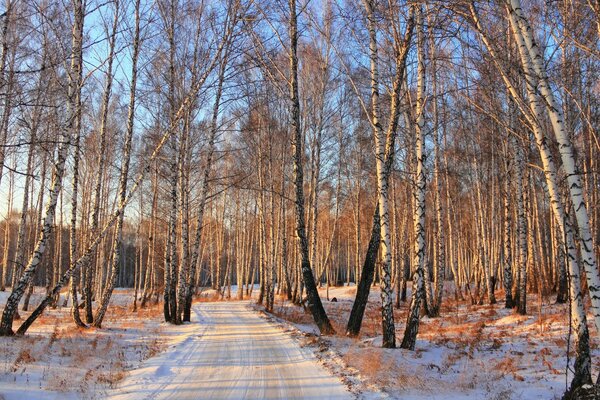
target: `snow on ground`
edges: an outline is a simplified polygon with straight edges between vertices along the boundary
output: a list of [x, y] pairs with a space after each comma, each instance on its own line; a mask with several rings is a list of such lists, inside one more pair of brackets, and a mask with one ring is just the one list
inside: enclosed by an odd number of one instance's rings
[[[0, 337], [0, 399], [103, 399], [106, 392], [125, 376], [127, 370], [137, 367], [144, 360], [153, 356], [163, 349], [167, 343], [175, 339], [178, 332], [164, 329], [161, 320], [161, 307], [153, 306], [135, 313], [131, 312], [132, 295], [130, 291], [116, 288], [103, 324], [103, 329], [77, 329], [70, 318], [70, 306], [47, 310], [32, 326], [24, 337]], [[30, 304], [35, 307], [42, 298], [43, 288], [36, 288]], [[3, 307], [10, 292], [0, 292], [0, 306]], [[15, 330], [21, 321], [15, 321]], [[29, 313], [20, 311], [22, 317]], [[64, 302], [61, 296], [60, 305]]]
[[227, 302], [199, 303], [194, 305], [192, 323], [186, 326], [192, 329], [182, 336], [182, 340], [157, 357], [148, 360], [121, 382], [109, 398], [114, 400], [157, 399], [287, 399], [341, 400], [353, 398], [339, 379], [331, 375], [317, 363], [311, 351], [302, 348], [288, 335], [276, 326], [263, 319], [244, 302]]
[[[250, 302], [214, 302], [220, 298], [215, 291], [205, 290], [194, 305], [192, 323], [176, 326], [162, 323], [162, 304], [131, 312], [132, 294], [130, 290], [116, 289], [102, 329], [80, 329], [75, 327], [70, 317], [70, 306], [47, 311], [31, 328], [24, 337], [0, 337], [0, 400], [21, 399], [75, 399], [220, 398], [262, 398], [349, 399], [355, 397], [344, 383], [321, 366], [310, 347], [306, 348], [288, 332], [263, 318], [249, 306]], [[34, 305], [41, 300], [44, 289], [37, 288], [30, 304]], [[0, 293], [0, 308], [6, 301], [8, 293]], [[16, 329], [21, 321], [15, 321]], [[23, 318], [28, 312], [21, 312]]]
[[[330, 288], [329, 298], [337, 301], [327, 301], [325, 289], [321, 293], [325, 307], [337, 332], [336, 336], [320, 337], [309, 313], [277, 296], [274, 315], [261, 314], [263, 318], [276, 324], [259, 324], [258, 313], [227, 313], [249, 303], [224, 302], [212, 303], [220, 298], [215, 291], [207, 290], [202, 293], [200, 305], [195, 305], [196, 323], [175, 326], [162, 323], [162, 308], [161, 304], [131, 313], [132, 292], [117, 288], [102, 329], [81, 330], [74, 327], [67, 307], [47, 311], [31, 328], [26, 337], [0, 338], [0, 399], [99, 399], [111, 394], [133, 398], [131, 392], [146, 394], [155, 385], [181, 385], [180, 376], [200, 377], [203, 383], [241, 396], [244, 389], [254, 396], [262, 390], [274, 397], [289, 397], [291, 392], [280, 392], [255, 384], [285, 369], [276, 367], [268, 373], [260, 372], [265, 367], [276, 365], [279, 359], [305, 360], [291, 365], [292, 369], [280, 378], [290, 383], [295, 374], [309, 372], [297, 367], [307, 360], [320, 376], [330, 376], [321, 367], [338, 376], [352, 394], [361, 399], [559, 399], [565, 389], [566, 354], [568, 339], [568, 306], [551, 304], [553, 298], [544, 298], [541, 307], [537, 295], [528, 295], [529, 316], [521, 316], [503, 308], [502, 301], [493, 306], [474, 306], [465, 301], [456, 301], [451, 290], [447, 288], [440, 318], [422, 318], [416, 351], [381, 348], [380, 301], [378, 288], [372, 290], [360, 337], [355, 339], [344, 337], [344, 330], [355, 292], [355, 287]], [[242, 350], [254, 346], [270, 346], [276, 342], [284, 343], [291, 353], [279, 352], [280, 357], [261, 359], [253, 349], [248, 355]], [[591, 325], [593, 376], [600, 370], [600, 352], [595, 328]], [[397, 340], [399, 344], [403, 334], [408, 304], [403, 304], [395, 313]], [[222, 377], [215, 367], [215, 362], [233, 368], [237, 371]], [[188, 357], [199, 352], [211, 355], [210, 363]], [[40, 300], [43, 289], [37, 287], [31, 305]], [[168, 391], [175, 399], [193, 391]], [[0, 291], [0, 307], [5, 303], [8, 293]], [[247, 331], [248, 335], [233, 337], [230, 332]]]
[[[565, 373], [567, 361], [568, 317], [568, 306], [551, 304], [552, 298], [544, 299], [541, 309], [536, 295], [528, 295], [529, 316], [521, 316], [504, 308], [502, 301], [493, 306], [473, 306], [464, 302], [456, 302], [448, 287], [440, 319], [422, 318], [415, 351], [381, 348], [380, 297], [378, 288], [372, 288], [360, 338], [355, 339], [344, 337], [345, 327], [355, 293], [355, 287], [330, 288], [330, 299], [336, 298], [337, 302], [327, 301], [325, 290], [320, 291], [324, 305], [337, 332], [336, 336], [319, 339], [321, 347], [325, 347], [340, 359], [332, 368], [342, 375], [350, 375], [368, 387], [380, 388], [392, 399], [560, 399], [565, 389]], [[298, 329], [312, 336], [317, 332], [310, 315], [301, 309], [279, 299], [275, 309], [275, 315], [292, 323]], [[397, 344], [401, 341], [404, 330], [408, 304], [404, 303], [395, 313]], [[600, 351], [595, 330], [591, 325], [593, 377], [597, 376], [600, 366]]]

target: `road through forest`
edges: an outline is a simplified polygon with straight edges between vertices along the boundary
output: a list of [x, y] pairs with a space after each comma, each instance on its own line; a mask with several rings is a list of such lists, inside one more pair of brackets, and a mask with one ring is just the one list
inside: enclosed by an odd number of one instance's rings
[[145, 361], [140, 368], [132, 371], [111, 395], [111, 399], [311, 399], [349, 399], [353, 397], [339, 379], [333, 376], [318, 363], [310, 350], [301, 348], [290, 336], [249, 308], [247, 302], [196, 303], [191, 323], [198, 328], [161, 354]]

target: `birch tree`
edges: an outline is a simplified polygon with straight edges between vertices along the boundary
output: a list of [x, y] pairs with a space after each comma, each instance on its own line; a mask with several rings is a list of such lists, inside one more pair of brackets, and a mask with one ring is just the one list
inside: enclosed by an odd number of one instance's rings
[[296, 231], [301, 257], [301, 271], [308, 298], [308, 306], [315, 321], [321, 333], [326, 335], [333, 334], [334, 330], [328, 318], [319, 296], [311, 266], [306, 232], [305, 213], [305, 206], [302, 151], [302, 139], [300, 121], [300, 104], [298, 90], [298, 60], [297, 53], [298, 41], [297, 8], [295, 0], [289, 0], [290, 15], [289, 20], [289, 38], [290, 42], [289, 53], [289, 89], [292, 141], [292, 157], [294, 162], [293, 177], [295, 188], [295, 199]]
[[537, 88], [531, 90], [538, 90], [551, 122], [555, 138], [558, 143], [560, 156], [567, 180], [569, 193], [577, 223], [583, 267], [586, 274], [589, 292], [592, 304], [592, 311], [597, 331], [600, 331], [600, 277], [590, 227], [587, 209], [584, 199], [583, 186], [580, 172], [576, 164], [573, 146], [569, 134], [566, 129], [560, 105], [556, 100], [550, 85], [545, 68], [543, 58], [534, 38], [533, 31], [524, 15], [520, 0], [510, 0], [508, 8], [515, 25], [514, 30], [515, 36], [519, 35], [524, 44], [521, 54], [523, 64], [529, 64], [528, 78], [537, 82]]
[[425, 190], [426, 186], [424, 137], [425, 133], [425, 71], [423, 27], [423, 7], [418, 7], [416, 14], [417, 36], [418, 68], [417, 94], [414, 126], [415, 132], [416, 169], [413, 193], [414, 199], [414, 211], [413, 218], [415, 239], [414, 243], [415, 249], [415, 271], [413, 275], [413, 284], [411, 301], [404, 336], [401, 344], [401, 348], [414, 350], [419, 324], [421, 302], [424, 300], [424, 287], [425, 237]]
[[73, 128], [77, 122], [76, 99], [80, 96], [81, 86], [81, 58], [80, 54], [82, 46], [84, 18], [85, 12], [81, 0], [73, 0], [72, 4], [74, 16], [72, 34], [72, 46], [68, 79], [69, 83], [68, 89], [67, 116], [66, 120], [61, 127], [60, 138], [61, 142], [59, 145], [53, 170], [50, 189], [44, 217], [42, 223], [42, 227], [34, 251], [12, 291], [5, 305], [0, 323], [0, 336], [9, 336], [14, 334], [12, 329], [13, 319], [20, 301], [31, 278], [35, 272], [42, 259], [53, 227], [58, 197], [62, 187], [66, 161], [69, 153], [70, 137]]
[[[395, 146], [400, 110], [401, 95], [406, 67], [406, 60], [410, 47], [414, 25], [414, 9], [410, 8], [404, 34], [402, 38], [394, 22], [394, 41], [395, 71], [391, 98], [390, 113], [387, 129], [384, 137], [379, 119], [379, 88], [376, 26], [373, 13], [374, 2], [365, 0], [364, 4], [368, 21], [371, 82], [371, 113], [370, 120], [374, 134], [378, 185], [378, 201], [373, 219], [372, 233], [367, 250], [354, 304], [349, 319], [346, 332], [351, 336], [358, 335], [375, 270], [375, 264], [378, 254], [380, 243], [383, 239], [382, 204], [384, 209], [388, 209], [387, 202], [389, 183], [389, 178], [394, 161]], [[393, 319], [392, 292], [390, 271], [391, 253], [388, 213], [388, 226], [386, 230], [388, 237], [387, 255], [384, 259], [384, 266], [387, 259], [387, 272], [384, 272], [382, 295], [382, 323], [384, 334], [384, 347], [395, 347], [395, 331]], [[382, 201], [381, 196], [386, 197]]]

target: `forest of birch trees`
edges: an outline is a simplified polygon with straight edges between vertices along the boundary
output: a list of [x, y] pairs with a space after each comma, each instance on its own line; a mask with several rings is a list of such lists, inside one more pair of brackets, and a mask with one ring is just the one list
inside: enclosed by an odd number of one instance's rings
[[[134, 288], [133, 310], [161, 302], [165, 320], [177, 325], [189, 320], [193, 296], [210, 287], [223, 299], [255, 298], [268, 311], [284, 299], [307, 309], [322, 334], [358, 335], [371, 287], [380, 288], [383, 347], [415, 350], [421, 316], [445, 318], [441, 306], [447, 296], [477, 304], [495, 304], [527, 315], [530, 294], [552, 296], [557, 303], [567, 303], [576, 354], [571, 390], [596, 381], [591, 372], [590, 336], [600, 333], [600, 2], [596, 0], [519, 1], [432, 0], [2, 0], [0, 7], [0, 290], [10, 293], [0, 320], [0, 335], [24, 334], [46, 308], [65, 307], [58, 296], [68, 290], [74, 326], [101, 328], [115, 287]], [[356, 296], [345, 332], [335, 332], [323, 305], [332, 286], [357, 286]], [[407, 321], [394, 321], [394, 308], [408, 309]], [[33, 293], [44, 293], [41, 304], [29, 301]], [[404, 336], [396, 337], [395, 325], [405, 324]]]

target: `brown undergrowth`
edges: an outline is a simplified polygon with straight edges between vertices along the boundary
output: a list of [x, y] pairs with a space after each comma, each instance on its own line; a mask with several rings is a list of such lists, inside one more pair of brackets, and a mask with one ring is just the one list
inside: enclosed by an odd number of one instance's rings
[[[356, 288], [337, 288], [329, 293], [338, 295], [337, 301], [327, 301], [325, 291], [320, 291], [323, 304], [336, 332], [332, 343], [348, 368], [356, 369], [369, 385], [376, 385], [391, 393], [399, 394], [408, 391], [420, 393], [453, 390], [458, 393], [481, 390], [488, 393], [483, 398], [511, 399], [519, 385], [552, 385], [560, 394], [566, 358], [568, 331], [568, 305], [554, 303], [551, 296], [539, 297], [535, 294], [528, 294], [528, 315], [520, 315], [514, 310], [504, 308], [502, 291], [497, 292], [498, 304], [472, 304], [469, 298], [461, 299], [451, 291], [445, 291], [440, 318], [421, 317], [416, 351], [383, 349], [379, 347], [381, 342], [381, 306], [377, 287], [373, 289], [365, 312], [359, 338], [348, 338], [344, 335]], [[293, 323], [303, 325], [314, 325], [309, 311], [282, 299], [275, 304], [274, 315]], [[398, 346], [403, 336], [409, 304], [408, 300], [393, 310]], [[592, 350], [599, 347], [591, 326]], [[600, 367], [597, 355], [593, 358], [595, 371]], [[547, 383], [551, 378], [559, 383]], [[569, 348], [573, 357], [573, 345]]]

